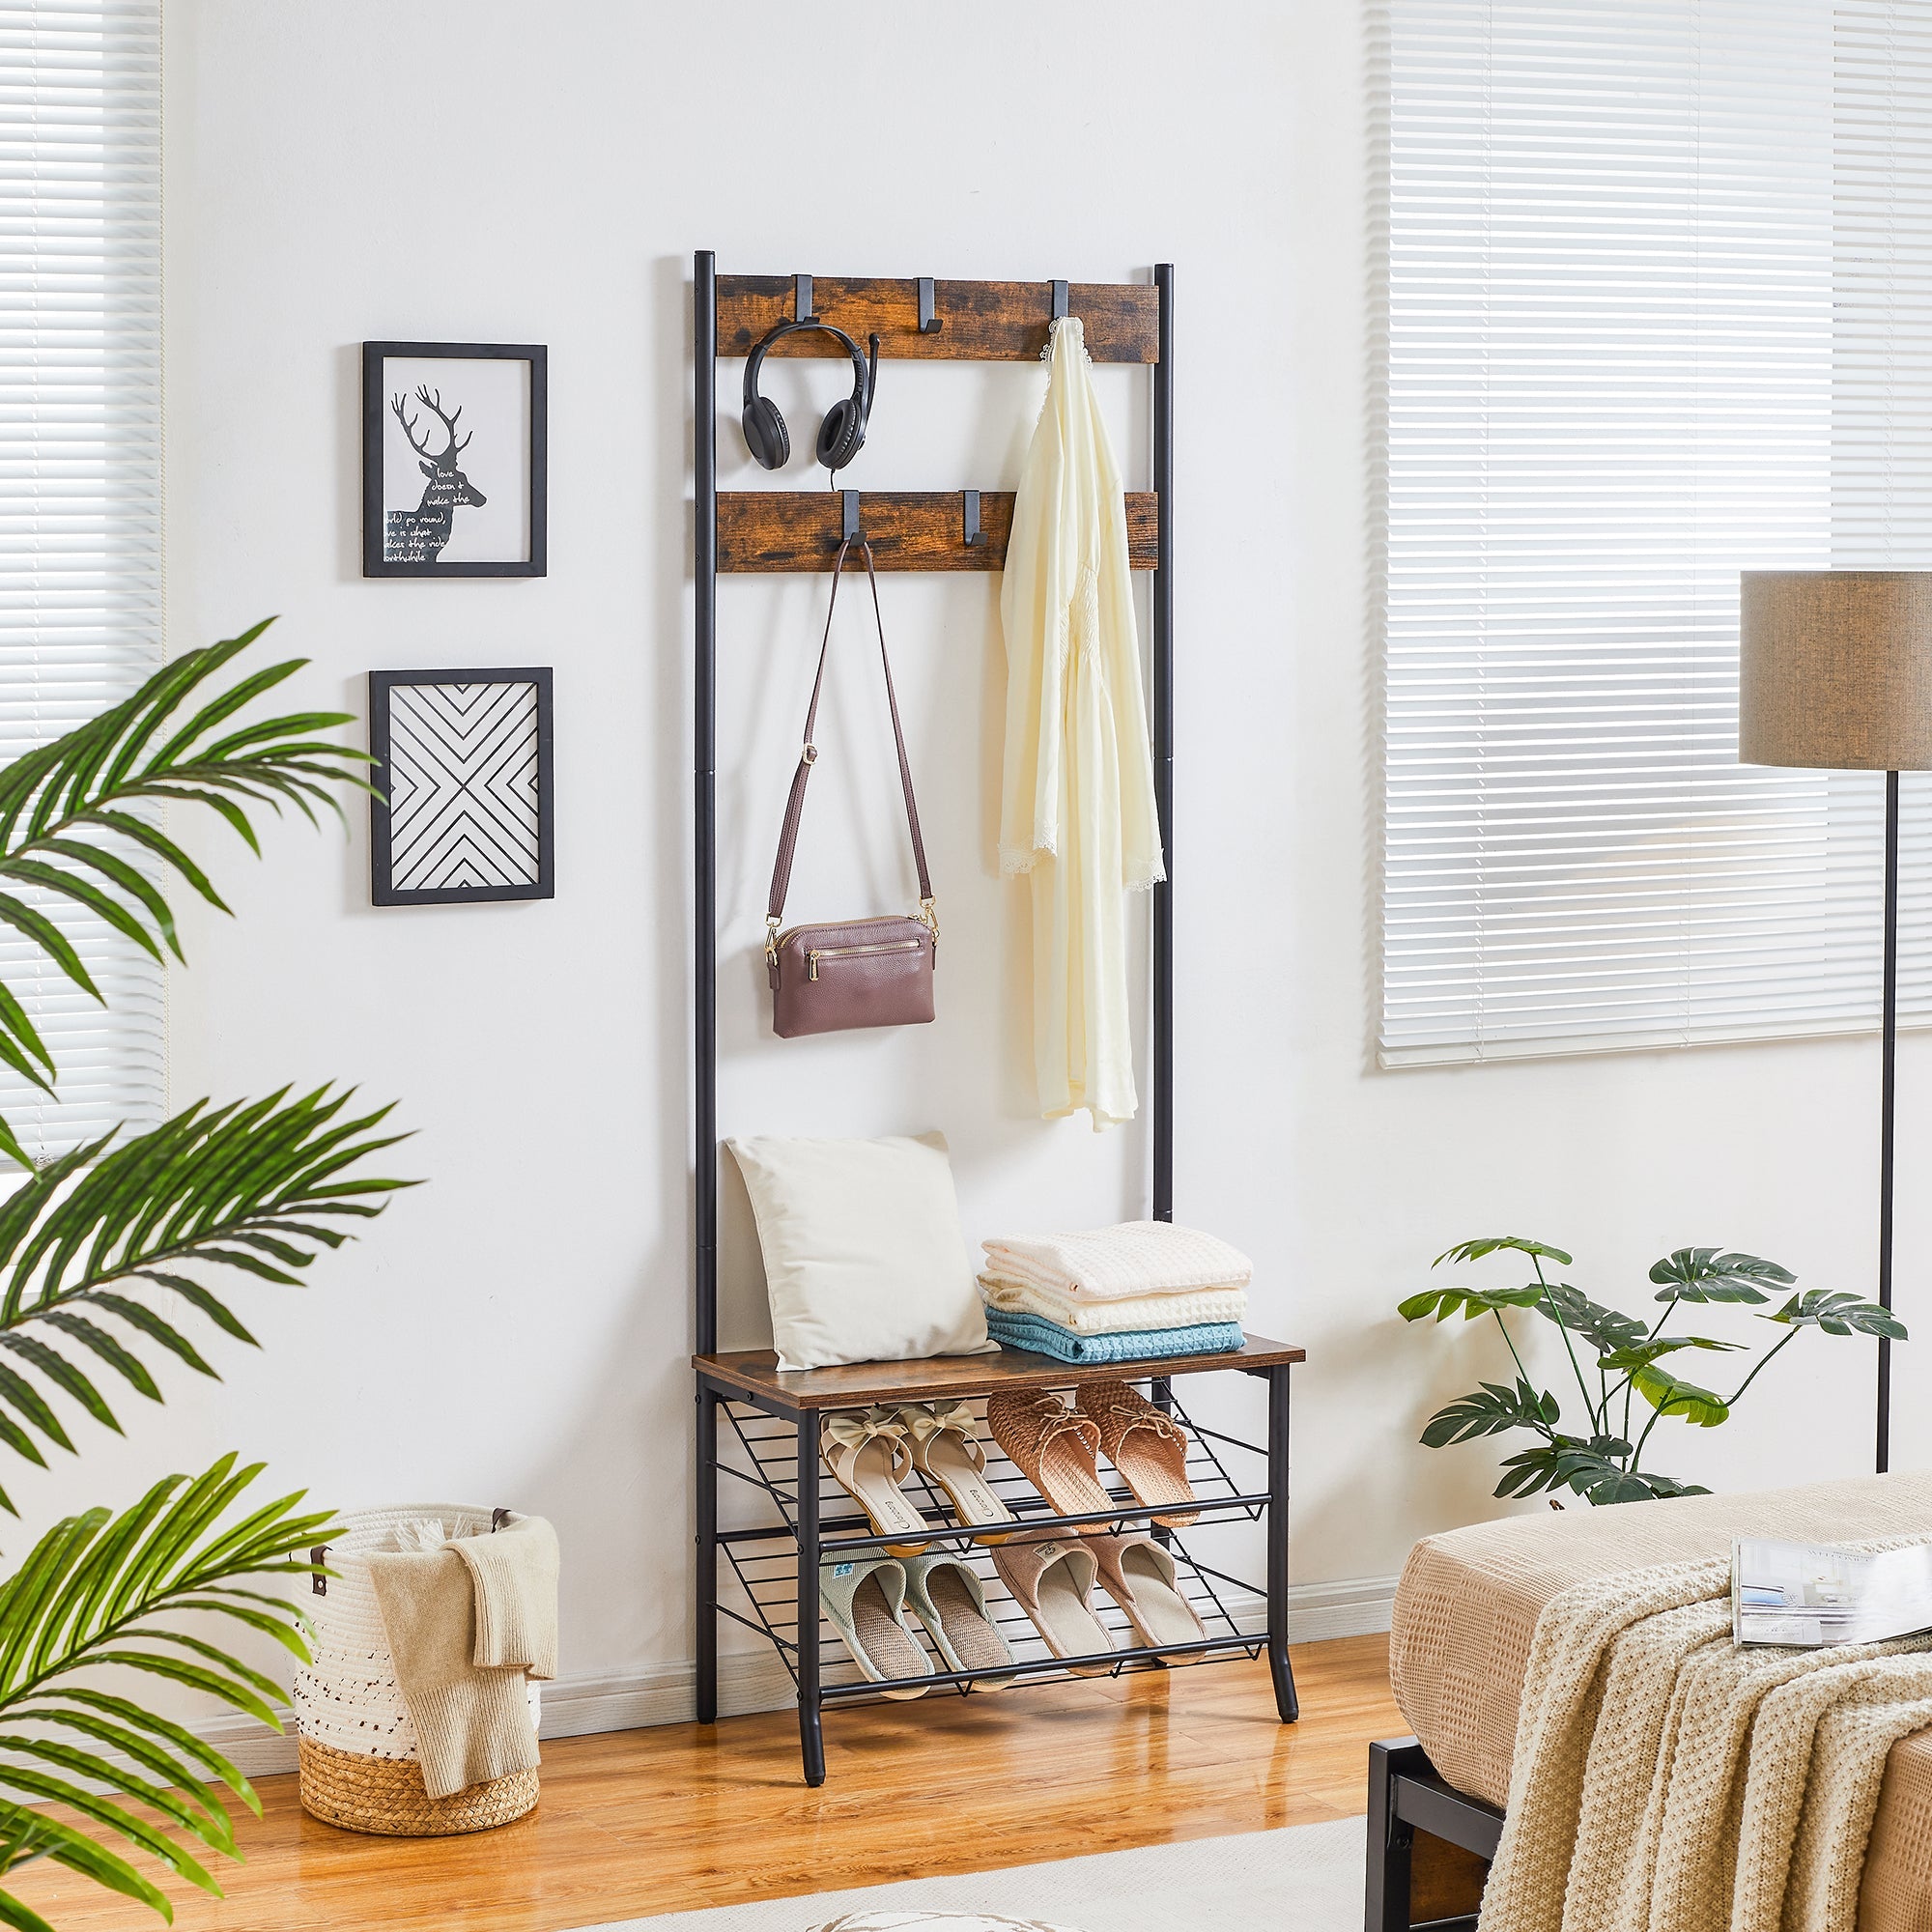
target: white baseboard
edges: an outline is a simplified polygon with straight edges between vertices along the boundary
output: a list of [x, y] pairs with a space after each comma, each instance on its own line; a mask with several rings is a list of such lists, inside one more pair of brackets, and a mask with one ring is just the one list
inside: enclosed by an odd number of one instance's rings
[[[544, 1687], [541, 1737], [561, 1738], [688, 1721], [695, 1717], [695, 1665], [688, 1661], [612, 1675], [563, 1679]], [[1396, 1580], [1392, 1576], [1291, 1586], [1289, 1612], [1291, 1642], [1305, 1643], [1387, 1631]], [[795, 1701], [790, 1679], [775, 1653], [767, 1651], [727, 1654], [720, 1659], [720, 1706], [724, 1716], [785, 1709]], [[229, 1718], [192, 1726], [199, 1736], [224, 1753], [250, 1778], [295, 1771], [295, 1738], [247, 1718]], [[1261, 1622], [1265, 1605], [1259, 1596], [1223, 1592], [1223, 1603], [1242, 1628]]]

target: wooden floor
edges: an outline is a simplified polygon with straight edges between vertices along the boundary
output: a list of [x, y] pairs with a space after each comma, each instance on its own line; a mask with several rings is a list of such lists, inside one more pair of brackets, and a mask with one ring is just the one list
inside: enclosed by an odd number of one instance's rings
[[[542, 1804], [527, 1819], [490, 1833], [435, 1840], [382, 1839], [338, 1832], [300, 1813], [292, 1776], [262, 1780], [266, 1816], [242, 1832], [246, 1865], [221, 1867], [226, 1904], [171, 1882], [181, 1932], [283, 1932], [431, 1926], [471, 1932], [548, 1932], [756, 1898], [1042, 1861], [1146, 1844], [1270, 1829], [1361, 1813], [1368, 1742], [1405, 1731], [1387, 1690], [1385, 1638], [1366, 1637], [1297, 1647], [1294, 1659], [1304, 1717], [1292, 1728], [1277, 1723], [1264, 1665], [1245, 1662], [836, 1712], [826, 1718], [828, 1782], [814, 1793], [799, 1780], [795, 1718], [789, 1713], [610, 1734], [545, 1745]], [[59, 1870], [38, 1865], [14, 1875], [13, 1888], [63, 1932], [149, 1932], [158, 1919]]]

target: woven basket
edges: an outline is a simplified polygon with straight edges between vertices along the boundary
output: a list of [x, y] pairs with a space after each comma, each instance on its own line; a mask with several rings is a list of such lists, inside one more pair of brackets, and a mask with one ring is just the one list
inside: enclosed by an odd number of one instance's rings
[[[386, 1835], [430, 1836], [487, 1830], [524, 1815], [537, 1804], [540, 1780], [534, 1770], [489, 1780], [439, 1801], [428, 1797], [417, 1759], [417, 1738], [398, 1685], [365, 1555], [394, 1547], [393, 1534], [400, 1523], [433, 1518], [452, 1536], [488, 1532], [493, 1512], [469, 1506], [424, 1504], [344, 1515], [345, 1534], [327, 1546], [327, 1566], [338, 1574], [327, 1580], [326, 1595], [303, 1600], [315, 1623], [312, 1662], [296, 1674], [292, 1696], [298, 1737], [299, 1798], [304, 1809], [322, 1821], [350, 1830]], [[539, 1686], [526, 1686], [533, 1722], [539, 1715]]]

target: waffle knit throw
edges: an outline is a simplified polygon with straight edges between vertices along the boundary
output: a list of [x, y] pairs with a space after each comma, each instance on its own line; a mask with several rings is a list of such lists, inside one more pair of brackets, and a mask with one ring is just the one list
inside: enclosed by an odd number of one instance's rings
[[1040, 1353], [1064, 1362], [1078, 1364], [1128, 1362], [1239, 1350], [1243, 1343], [1243, 1330], [1237, 1322], [1210, 1323], [1169, 1329], [1124, 1331], [1089, 1336], [1077, 1335], [1037, 1317], [1009, 1315], [990, 1307], [986, 1311], [987, 1332], [1005, 1348]]
[[453, 1540], [438, 1549], [372, 1552], [367, 1561], [400, 1690], [416, 1732], [418, 1759], [429, 1798], [444, 1798], [481, 1782], [537, 1767], [538, 1745], [525, 1686], [526, 1676], [554, 1677], [558, 1546], [552, 1524], [540, 1518], [514, 1518], [494, 1535]]
[[[1546, 1604], [1532, 1640], [1502, 1837], [1484, 1895], [1480, 1932], [1856, 1932], [1861, 1872], [1888, 1755], [1894, 1741], [1932, 1723], [1932, 1637], [1814, 1651], [1738, 1647], [1731, 1638], [1727, 1561], [1693, 1561], [1618, 1573], [1567, 1588]], [[1923, 1537], [1851, 1545], [1871, 1549]]]

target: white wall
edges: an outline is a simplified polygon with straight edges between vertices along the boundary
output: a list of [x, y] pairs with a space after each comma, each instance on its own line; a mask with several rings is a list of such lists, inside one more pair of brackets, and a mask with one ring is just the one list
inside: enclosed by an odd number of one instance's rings
[[[313, 658], [306, 696], [355, 710], [368, 668], [536, 662], [556, 667], [557, 897], [547, 905], [372, 911], [363, 840], [278, 831], [264, 865], [205, 837], [241, 919], [197, 921], [172, 992], [174, 1101], [334, 1076], [359, 1081], [418, 1131], [398, 1164], [430, 1179], [303, 1292], [246, 1295], [267, 1357], [220, 1345], [221, 1388], [170, 1378], [171, 1406], [131, 1418], [126, 1444], [88, 1435], [86, 1465], [13, 1486], [37, 1516], [235, 1443], [332, 1501], [504, 1498], [555, 1519], [567, 1548], [565, 1671], [626, 1681], [689, 1658], [687, 736], [690, 250], [742, 270], [1109, 279], [1178, 263], [1179, 1212], [1237, 1240], [1258, 1262], [1253, 1326], [1305, 1345], [1295, 1418], [1295, 1577], [1306, 1584], [1391, 1575], [1416, 1533], [1486, 1514], [1493, 1459], [1482, 1448], [1429, 1455], [1413, 1439], [1430, 1407], [1501, 1364], [1486, 1335], [1407, 1331], [1390, 1311], [1454, 1238], [1511, 1228], [1574, 1247], [1583, 1286], [1630, 1298], [1654, 1256], [1695, 1239], [1751, 1247], [1830, 1287], [1868, 1281], [1875, 1048], [1854, 1041], [1385, 1075], [1373, 1070], [1376, 681], [1369, 628], [1362, 44], [1352, 4], [989, 6], [975, 18], [900, 7], [858, 29], [760, 0], [732, 7], [199, 1], [169, 23], [169, 619], [176, 649], [281, 611], [274, 642]], [[931, 1036], [781, 1044], [763, 1037], [749, 950], [804, 700], [818, 582], [725, 585], [724, 1100], [727, 1126], [841, 1132], [942, 1125], [954, 1137], [971, 1232], [1130, 1212], [1145, 1143], [1026, 1119], [1023, 922], [990, 863], [999, 660], [989, 581], [886, 584], [948, 930]], [[551, 576], [541, 582], [365, 582], [358, 574], [357, 344], [365, 337], [543, 340], [551, 347]], [[1011, 484], [1040, 384], [1037, 370], [890, 367], [857, 478], [873, 487]], [[795, 904], [823, 914], [887, 908], [906, 887], [870, 665], [850, 629]], [[1674, 1442], [1665, 1467], [1724, 1486], [1853, 1471], [1865, 1457], [1867, 1348], [1811, 1338], [1728, 1431]], [[800, 444], [841, 378], [825, 363], [774, 382]], [[1932, 1065], [1916, 1045], [1905, 1061], [1905, 1174], [1921, 1172]], [[734, 1263], [728, 1339], [753, 1339], [756, 1282]], [[745, 483], [728, 366], [720, 440], [728, 485]], [[1146, 461], [1121, 372], [1108, 372], [1129, 465]], [[1932, 1225], [1909, 1183], [1902, 1251], [1925, 1254]], [[1918, 1400], [1903, 1424], [1915, 1462], [1929, 1440]], [[865, 865], [836, 867], [870, 824]]]

